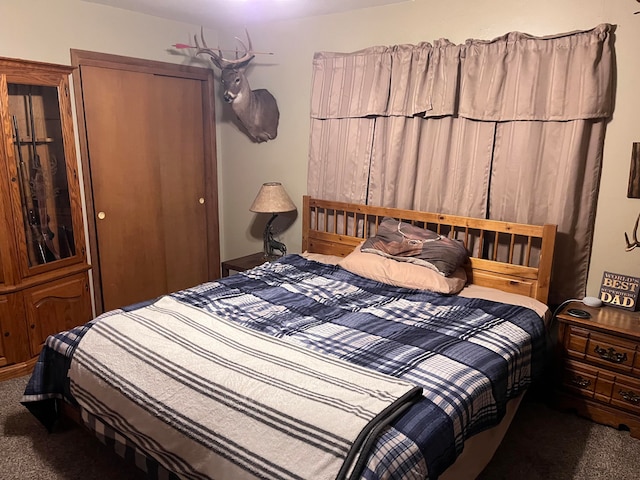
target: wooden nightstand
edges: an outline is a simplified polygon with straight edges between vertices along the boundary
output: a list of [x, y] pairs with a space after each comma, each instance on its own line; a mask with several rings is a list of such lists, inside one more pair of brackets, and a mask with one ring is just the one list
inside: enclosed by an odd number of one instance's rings
[[228, 277], [230, 271], [242, 272], [276, 259], [281, 258], [277, 256], [266, 258], [263, 252], [258, 252], [252, 254], [221, 262], [222, 277]]
[[[558, 373], [558, 407], [575, 409], [578, 414], [589, 418], [596, 422], [619, 428], [621, 424], [629, 428], [632, 437], [640, 438], [640, 313], [611, 307], [590, 308], [577, 301], [566, 306], [558, 316], [558, 357], [560, 369]], [[587, 311], [592, 316], [588, 319], [577, 318], [568, 314], [568, 309], [577, 309]]]

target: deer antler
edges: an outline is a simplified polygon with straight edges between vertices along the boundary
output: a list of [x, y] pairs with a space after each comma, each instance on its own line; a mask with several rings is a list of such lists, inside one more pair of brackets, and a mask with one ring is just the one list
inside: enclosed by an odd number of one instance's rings
[[627, 251], [631, 251], [637, 247], [640, 247], [640, 242], [637, 237], [639, 225], [640, 223], [640, 214], [639, 214], [637, 219], [636, 220], [632, 236], [633, 238], [633, 242], [630, 242], [628, 236], [626, 232], [624, 234], [627, 246], [625, 249]]
[[203, 29], [201, 26], [201, 34], [202, 48], [200, 45], [196, 36], [194, 34], [194, 38], [196, 45], [196, 55], [202, 54], [204, 53], [209, 55], [214, 63], [221, 69], [234, 66], [242, 66], [248, 64], [255, 56], [254, 52], [252, 52], [252, 44], [247, 30], [245, 29], [247, 35], [249, 47], [247, 47], [238, 37], [234, 37], [237, 39], [244, 49], [244, 54], [238, 58], [238, 51], [236, 50], [236, 59], [225, 59], [220, 49], [218, 47], [218, 53], [209, 48], [204, 37]]
[[196, 55], [203, 54], [208, 54], [216, 65], [221, 69], [228, 67], [245, 65], [251, 61], [256, 54], [273, 55], [273, 52], [261, 52], [253, 51], [252, 47], [252, 43], [247, 29], [245, 27], [245, 31], [248, 41], [248, 46], [238, 37], [234, 37], [244, 50], [244, 54], [238, 58], [238, 49], [235, 50], [235, 59], [227, 59], [223, 57], [222, 51], [218, 46], [217, 53], [207, 45], [203, 31], [203, 27], [201, 27], [201, 36], [202, 47], [196, 35], [194, 35], [195, 46], [186, 44], [178, 43], [171, 45], [175, 48], [181, 49], [192, 48], [196, 49]]

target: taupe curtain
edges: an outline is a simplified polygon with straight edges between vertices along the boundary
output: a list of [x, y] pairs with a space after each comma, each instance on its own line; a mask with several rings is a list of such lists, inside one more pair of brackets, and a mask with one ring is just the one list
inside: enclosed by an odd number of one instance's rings
[[308, 188], [309, 195], [332, 199], [529, 223], [558, 223], [557, 249], [551, 303], [584, 295], [588, 268], [606, 122], [613, 110], [613, 26], [604, 24], [590, 30], [543, 37], [513, 32], [490, 41], [470, 40], [459, 46], [445, 40], [422, 44], [371, 48], [349, 54], [321, 52], [314, 55]]

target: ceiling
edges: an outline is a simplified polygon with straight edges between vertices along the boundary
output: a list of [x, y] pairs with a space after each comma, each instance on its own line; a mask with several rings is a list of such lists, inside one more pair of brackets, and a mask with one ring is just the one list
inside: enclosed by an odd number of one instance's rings
[[86, 2], [100, 4], [188, 23], [213, 27], [221, 25], [238, 24], [244, 25], [248, 24], [330, 14], [370, 7], [413, 1], [414, 0], [82, 0]]

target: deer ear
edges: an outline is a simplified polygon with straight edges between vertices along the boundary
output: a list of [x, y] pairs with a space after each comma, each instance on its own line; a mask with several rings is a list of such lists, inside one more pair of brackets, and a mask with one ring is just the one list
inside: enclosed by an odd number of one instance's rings
[[251, 55], [248, 59], [236, 65], [236, 68], [241, 71], [244, 72], [253, 58], [255, 58], [255, 55]]

